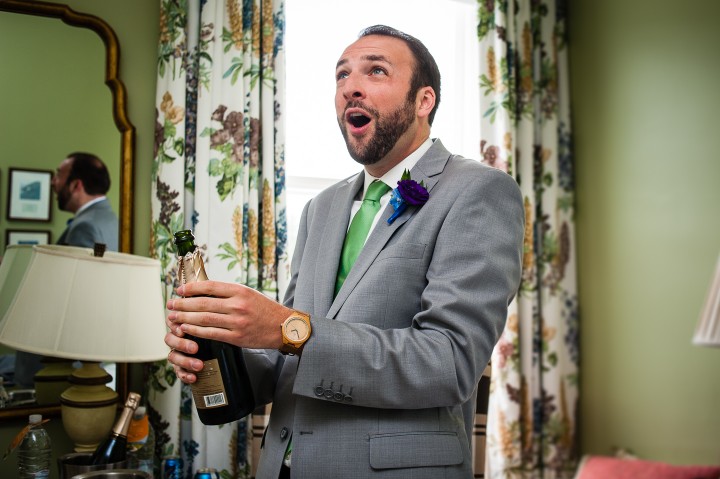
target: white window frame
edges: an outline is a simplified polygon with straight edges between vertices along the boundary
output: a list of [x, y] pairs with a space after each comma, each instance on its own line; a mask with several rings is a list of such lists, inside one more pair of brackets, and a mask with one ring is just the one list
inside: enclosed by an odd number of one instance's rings
[[386, 24], [410, 34], [423, 41], [437, 61], [441, 74], [441, 101], [432, 129], [432, 137], [441, 139], [450, 151], [472, 158], [479, 158], [479, 124], [478, 48], [476, 37], [477, 6], [474, 0], [365, 0], [360, 4], [344, 0], [286, 0], [286, 7], [286, 178], [288, 233], [288, 252], [292, 255], [301, 213], [305, 204], [323, 189], [362, 170], [347, 152], [335, 116], [334, 105], [335, 83], [335, 64], [345, 47], [357, 39], [357, 35], [362, 28], [376, 24]]

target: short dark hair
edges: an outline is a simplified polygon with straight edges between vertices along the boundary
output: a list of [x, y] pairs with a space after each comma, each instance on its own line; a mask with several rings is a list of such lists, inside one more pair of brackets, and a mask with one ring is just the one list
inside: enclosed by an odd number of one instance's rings
[[410, 35], [391, 27], [384, 25], [375, 25], [366, 28], [361, 31], [358, 36], [360, 38], [371, 35], [378, 35], [389, 36], [400, 39], [406, 43], [410, 49], [415, 59], [415, 65], [411, 82], [411, 86], [409, 94], [409, 98], [414, 100], [416, 92], [421, 88], [425, 86], [431, 86], [435, 93], [435, 104], [429, 116], [429, 124], [432, 125], [436, 111], [440, 102], [440, 84], [441, 82], [439, 69], [434, 58], [425, 45], [418, 39]]
[[73, 152], [66, 157], [73, 159], [66, 183], [79, 178], [86, 192], [91, 195], [102, 195], [106, 194], [110, 187], [111, 181], [106, 165], [96, 156], [92, 154], [83, 152]]

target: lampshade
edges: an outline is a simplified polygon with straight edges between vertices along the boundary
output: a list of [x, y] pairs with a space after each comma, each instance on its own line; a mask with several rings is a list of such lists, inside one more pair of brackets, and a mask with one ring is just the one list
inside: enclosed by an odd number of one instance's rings
[[166, 358], [168, 349], [164, 342], [165, 328], [160, 264], [157, 260], [123, 253], [107, 252], [101, 257], [94, 256], [92, 249], [57, 245], [13, 245], [8, 247], [0, 266], [0, 343], [24, 351], [49, 356], [79, 360], [119, 362], [147, 362]]
[[720, 256], [716, 266], [714, 277], [710, 286], [697, 328], [692, 342], [696, 345], [720, 347]]
[[[165, 327], [160, 265], [157, 260], [121, 253], [107, 252], [97, 256], [93, 249], [53, 245], [14, 245], [8, 247], [0, 265], [0, 342], [15, 349], [54, 358], [64, 358], [83, 361], [82, 367], [72, 371], [59, 398], [63, 425], [77, 452], [92, 451], [109, 433], [114, 422], [119, 398], [117, 392], [105, 386], [112, 378], [98, 362], [149, 362], [165, 358], [169, 348], [164, 343]], [[41, 370], [34, 376], [38, 397], [52, 395], [45, 376]]]

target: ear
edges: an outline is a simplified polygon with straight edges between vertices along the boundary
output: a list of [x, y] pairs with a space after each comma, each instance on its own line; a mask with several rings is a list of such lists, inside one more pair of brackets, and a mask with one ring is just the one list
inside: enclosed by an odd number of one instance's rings
[[435, 105], [435, 93], [432, 87], [426, 86], [419, 90], [417, 94], [418, 108], [417, 115], [421, 118], [428, 118], [433, 109]]
[[83, 181], [78, 178], [76, 178], [70, 181], [70, 190], [73, 191], [77, 190], [78, 188], [84, 191], [84, 186], [82, 182]]

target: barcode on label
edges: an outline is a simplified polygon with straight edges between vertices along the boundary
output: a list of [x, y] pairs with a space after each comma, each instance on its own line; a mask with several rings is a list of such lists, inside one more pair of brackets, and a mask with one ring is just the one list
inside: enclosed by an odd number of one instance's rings
[[208, 395], [203, 397], [205, 402], [205, 407], [212, 407], [225, 405], [226, 401], [224, 393], [217, 393], [219, 394]]

